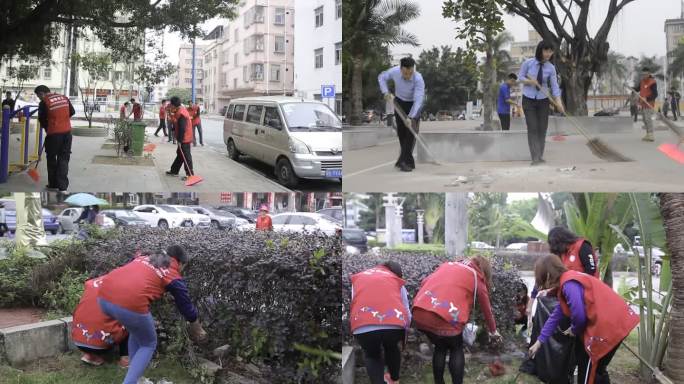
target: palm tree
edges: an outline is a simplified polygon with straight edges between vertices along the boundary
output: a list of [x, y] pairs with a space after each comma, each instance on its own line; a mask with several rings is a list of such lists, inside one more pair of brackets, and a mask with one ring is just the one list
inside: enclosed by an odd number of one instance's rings
[[343, 25], [344, 37], [343, 49], [349, 54], [352, 68], [351, 86], [345, 88], [350, 89], [351, 109], [349, 118], [352, 125], [360, 123], [361, 116], [363, 109], [363, 69], [366, 56], [372, 54], [373, 47], [400, 45], [418, 46], [418, 41], [416, 36], [403, 29], [402, 25], [418, 17], [420, 13], [418, 4], [408, 0], [347, 0], [344, 5]]
[[660, 197], [660, 208], [662, 213], [668, 250], [670, 254], [672, 278], [672, 306], [669, 329], [669, 338], [667, 352], [666, 372], [673, 382], [684, 382], [684, 339], [684, 193], [662, 193]]
[[625, 64], [625, 56], [614, 51], [610, 51], [607, 56], [607, 60], [603, 64], [597, 76], [598, 78], [602, 78], [607, 74], [608, 82], [608, 86], [611, 94], [614, 94], [616, 86], [622, 91], [622, 85], [627, 73], [627, 68]]
[[514, 63], [509, 51], [502, 47], [507, 46], [514, 41], [513, 35], [505, 31], [495, 36], [492, 45], [492, 49], [494, 56], [494, 62], [496, 69], [496, 77], [498, 82], [502, 81], [506, 78], [514, 64]]

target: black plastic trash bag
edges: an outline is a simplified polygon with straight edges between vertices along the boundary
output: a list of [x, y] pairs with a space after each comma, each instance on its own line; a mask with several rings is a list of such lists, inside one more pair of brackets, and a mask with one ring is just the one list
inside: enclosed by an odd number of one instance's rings
[[[575, 363], [575, 338], [563, 335], [562, 332], [570, 326], [570, 319], [566, 317], [562, 319], [557, 328], [555, 333], [541, 346], [534, 359], [528, 359], [521, 365], [520, 371], [537, 376], [541, 381], [551, 384], [567, 384], [573, 382], [573, 378]], [[558, 304], [558, 299], [553, 296], [543, 296], [537, 298], [537, 309], [533, 318], [531, 338], [531, 345], [535, 342], [539, 335], [544, 324]]]

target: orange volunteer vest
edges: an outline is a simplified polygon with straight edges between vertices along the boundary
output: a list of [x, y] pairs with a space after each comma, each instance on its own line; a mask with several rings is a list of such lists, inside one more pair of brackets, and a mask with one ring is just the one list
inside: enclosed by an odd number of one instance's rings
[[181, 116], [185, 118], [186, 122], [184, 135], [183, 139], [178, 136], [180, 130], [176, 129], [176, 139], [184, 144], [188, 144], [193, 142], [193, 134], [192, 119], [188, 111], [185, 107], [181, 106], [176, 112], [174, 118], [174, 124], [177, 123]]
[[50, 93], [45, 96], [44, 101], [46, 106], [48, 117], [47, 135], [56, 134], [62, 134], [71, 132], [71, 123], [70, 121], [71, 117], [69, 105], [70, 105], [69, 100], [66, 96], [54, 93]]
[[[642, 98], [647, 100], [648, 98], [652, 96], [651, 87], [657, 81], [653, 77], [649, 77], [649, 78], [645, 80], [641, 80], [640, 85], [640, 91], [639, 93]], [[642, 107], [652, 109], [655, 107], [654, 103], [647, 103], [643, 100], [640, 99], [640, 104], [641, 102]]]
[[383, 266], [378, 266], [350, 276], [354, 295], [351, 305], [350, 319], [352, 332], [361, 327], [372, 325], [389, 325], [408, 328], [408, 315], [401, 296], [401, 289], [406, 282], [397, 276], [387, 268]]
[[[584, 272], [584, 267], [581, 262], [579, 255], [580, 249], [586, 240], [587, 239], [581, 238], [568, 247], [567, 251], [561, 256], [561, 260], [564, 265], [570, 270], [581, 272]], [[600, 277], [598, 266], [598, 260], [595, 253], [592, 247], [592, 256], [593, 260], [596, 270], [593, 276], [597, 278], [601, 278]]]
[[102, 279], [98, 278], [87, 280], [84, 285], [84, 292], [78, 305], [73, 313], [72, 332], [72, 338], [75, 344], [95, 349], [109, 349], [118, 344], [126, 337], [127, 332], [123, 326], [117, 321], [109, 317], [102, 312], [97, 302], [97, 298]]

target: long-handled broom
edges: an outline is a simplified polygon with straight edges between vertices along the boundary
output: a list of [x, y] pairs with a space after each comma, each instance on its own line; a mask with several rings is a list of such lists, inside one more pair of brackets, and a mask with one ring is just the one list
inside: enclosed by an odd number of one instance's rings
[[40, 177], [40, 175], [37, 169], [38, 166], [42, 158], [42, 154], [45, 146], [45, 142], [44, 140], [39, 151], [38, 158], [35, 162], [35, 163], [34, 167], [29, 169], [27, 173], [32, 180], [36, 183], [39, 183]]
[[[587, 145], [593, 154], [597, 157], [603, 160], [613, 162], [628, 162], [633, 160], [614, 150], [598, 137], [593, 137], [571, 116], [563, 109], [563, 114], [572, 124], [579, 133], [587, 139]], [[547, 90], [541, 87], [541, 91], [548, 97], [550, 102], [556, 103], [555, 102]], [[530, 77], [528, 75], [528, 80], [535, 80]]]
[[407, 115], [396, 101], [397, 100], [393, 99], [394, 112], [395, 116], [398, 116], [416, 139], [419, 144], [421, 145], [432, 160], [428, 162], [437, 165], [443, 165], [438, 162], [432, 152], [423, 140], [421, 136], [414, 130], [411, 122]]
[[[661, 113], [657, 113], [656, 116], [671, 130], [676, 134], [679, 140], [678, 144], [666, 143], [661, 144], [658, 149], [667, 156], [683, 165], [684, 163], [684, 152], [678, 147], [684, 143], [684, 129], [676, 124]], [[624, 86], [639, 97], [642, 101], [648, 103], [642, 96], [633, 89], [627, 86]]]
[[186, 168], [190, 173], [185, 182], [185, 186], [192, 186], [197, 184], [203, 181], [202, 177], [194, 174], [194, 172], [189, 166], [179, 141], [178, 148]]

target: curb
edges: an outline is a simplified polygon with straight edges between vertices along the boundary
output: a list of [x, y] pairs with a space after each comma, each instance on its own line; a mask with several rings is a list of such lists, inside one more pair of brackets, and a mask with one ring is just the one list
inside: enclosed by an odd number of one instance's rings
[[75, 348], [71, 340], [71, 329], [72, 317], [66, 317], [55, 320], [52, 320], [0, 329], [0, 361], [7, 363], [11, 366], [16, 367], [44, 358], [59, 355]]

